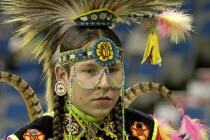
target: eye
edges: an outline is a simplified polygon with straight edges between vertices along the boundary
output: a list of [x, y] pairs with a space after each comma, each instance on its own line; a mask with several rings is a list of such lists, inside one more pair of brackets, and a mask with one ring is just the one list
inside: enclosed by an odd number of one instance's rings
[[109, 68], [109, 72], [111, 73], [119, 71], [119, 69], [117, 68]]
[[90, 69], [86, 69], [85, 72], [90, 74], [95, 72], [95, 70]]

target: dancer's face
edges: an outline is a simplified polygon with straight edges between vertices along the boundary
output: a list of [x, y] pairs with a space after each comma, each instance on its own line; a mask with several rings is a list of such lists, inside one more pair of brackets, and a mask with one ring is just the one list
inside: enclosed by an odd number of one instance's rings
[[[100, 83], [94, 88], [90, 90], [85, 89], [78, 85], [77, 81], [73, 78], [73, 84], [72, 82], [73, 90], [72, 101], [75, 106], [82, 111], [88, 114], [96, 117], [100, 117], [108, 115], [118, 100], [120, 95], [120, 89], [116, 87], [111, 83], [111, 79], [109, 77], [106, 72], [101, 76]], [[87, 61], [79, 62], [75, 63], [75, 70], [78, 80], [82, 83], [84, 87], [92, 87], [100, 77], [102, 72], [104, 68], [93, 60], [89, 60]], [[119, 60], [113, 65], [108, 67], [111, 74], [113, 80], [119, 85], [121, 84], [122, 80], [122, 70], [121, 61]], [[69, 81], [68, 84], [70, 84]]]
[[[71, 74], [73, 77], [72, 87], [73, 87], [73, 93], [72, 97], [73, 105], [82, 111], [92, 116], [97, 117], [103, 117], [107, 115], [108, 115], [115, 105], [119, 98], [121, 89], [114, 86], [111, 82], [111, 80], [106, 71], [104, 73], [101, 78], [101, 73], [102, 73], [104, 69], [105, 68], [93, 60], [85, 60], [87, 61], [82, 61], [74, 63], [74, 69], [77, 77], [78, 81], [72, 75], [74, 70], [70, 69], [70, 75], [69, 74], [65, 74], [63, 80], [64, 78], [64, 81], [67, 85], [67, 91], [71, 90], [70, 89], [70, 76]], [[112, 80], [114, 80], [117, 85], [121, 85], [122, 83], [123, 78], [122, 73], [122, 62], [118, 59], [114, 65], [108, 66], [109, 71], [111, 74]], [[84, 87], [92, 87], [96, 82], [96, 81], [100, 79], [100, 83], [94, 88], [90, 90], [85, 89], [78, 84], [78, 82], [81, 82]], [[62, 68], [61, 66], [60, 69]]]

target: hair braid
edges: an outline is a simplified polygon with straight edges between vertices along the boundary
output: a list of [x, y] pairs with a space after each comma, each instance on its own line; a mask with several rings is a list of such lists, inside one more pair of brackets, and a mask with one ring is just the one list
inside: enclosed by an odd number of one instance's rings
[[112, 114], [112, 120], [113, 120], [115, 124], [115, 128], [116, 132], [115, 132], [118, 138], [118, 140], [122, 140], [122, 129], [123, 131], [122, 122], [122, 110], [121, 99], [120, 97], [117, 103], [114, 107], [111, 114]]
[[62, 140], [63, 138], [63, 121], [64, 117], [63, 119], [64, 109], [64, 96], [61, 96], [61, 97], [57, 95], [55, 95], [54, 102], [54, 112], [53, 127], [53, 136], [54, 140]]

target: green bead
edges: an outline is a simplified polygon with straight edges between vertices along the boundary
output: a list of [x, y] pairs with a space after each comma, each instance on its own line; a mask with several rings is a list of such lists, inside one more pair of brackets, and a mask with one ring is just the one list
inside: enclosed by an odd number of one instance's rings
[[112, 79], [111, 81], [113, 85], [116, 85], [114, 81]]
[[99, 84], [100, 82], [100, 80], [97, 80], [95, 84], [95, 86]]
[[74, 137], [70, 134], [66, 136], [68, 137], [68, 139], [72, 140], [73, 138]]
[[122, 115], [126, 114], [125, 113], [124, 109], [122, 109]]
[[70, 95], [74, 94], [73, 93], [73, 89], [71, 87], [70, 89]]
[[72, 112], [70, 110], [69, 115], [71, 118], [72, 116]]
[[125, 80], [123, 80], [122, 83], [123, 86], [125, 84]]
[[122, 93], [124, 93], [124, 87], [122, 87], [121, 90]]
[[80, 82], [78, 82], [78, 85], [82, 87], [83, 87], [83, 84]]
[[125, 137], [126, 133], [124, 129], [122, 132], [122, 136]]
[[125, 136], [125, 132], [123, 130], [122, 132], [122, 136]]

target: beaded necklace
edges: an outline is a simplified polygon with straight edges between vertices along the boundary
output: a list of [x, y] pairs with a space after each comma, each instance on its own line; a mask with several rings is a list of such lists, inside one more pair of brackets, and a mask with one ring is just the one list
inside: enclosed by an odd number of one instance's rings
[[[76, 106], [71, 105], [72, 106], [72, 110], [70, 110], [70, 103], [69, 100], [68, 101], [66, 97], [65, 109], [64, 107], [65, 112], [64, 127], [65, 125], [64, 132], [64, 139], [66, 140], [70, 140], [79, 139], [83, 137], [85, 137], [89, 140], [94, 139], [92, 140], [99, 139], [104, 139], [101, 137], [96, 135], [98, 132], [99, 131], [103, 132], [104, 134], [112, 139], [113, 139], [117, 140], [117, 136], [114, 134], [112, 129], [110, 129], [114, 127], [112, 125], [113, 123], [109, 114], [106, 118], [102, 117], [96, 118], [86, 114], [75, 107]], [[70, 111], [72, 116], [70, 119]]]

